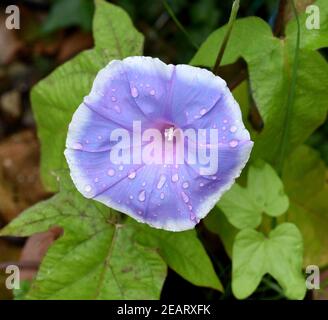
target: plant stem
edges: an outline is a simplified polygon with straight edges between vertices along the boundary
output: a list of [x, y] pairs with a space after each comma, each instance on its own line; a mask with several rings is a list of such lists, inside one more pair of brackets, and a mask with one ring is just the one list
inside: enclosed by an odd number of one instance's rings
[[274, 35], [278, 37], [282, 35], [284, 32], [284, 22], [287, 0], [280, 0], [279, 5], [278, 11], [276, 19], [273, 30]]
[[168, 13], [172, 19], [178, 27], [184, 34], [188, 39], [194, 48], [197, 50], [199, 49], [199, 47], [193, 40], [190, 35], [183, 26], [178, 19], [173, 11], [169, 5], [166, 0], [163, 0], [163, 4]]
[[296, 83], [299, 58], [300, 36], [300, 24], [297, 12], [295, 5], [294, 0], [291, 0], [293, 12], [295, 16], [297, 24], [297, 33], [294, 58], [290, 86], [286, 106], [286, 115], [284, 121], [284, 125], [281, 142], [281, 147], [279, 156], [277, 164], [277, 171], [279, 175], [281, 178], [285, 159], [286, 156], [290, 132], [290, 126], [289, 124], [291, 120], [295, 95]]
[[213, 69], [213, 73], [217, 75], [218, 74], [218, 70], [223, 57], [224, 53], [225, 50], [230, 37], [233, 25], [236, 18], [239, 7], [239, 0], [235, 0], [232, 6], [230, 16], [227, 27], [227, 30], [220, 48], [215, 64]]

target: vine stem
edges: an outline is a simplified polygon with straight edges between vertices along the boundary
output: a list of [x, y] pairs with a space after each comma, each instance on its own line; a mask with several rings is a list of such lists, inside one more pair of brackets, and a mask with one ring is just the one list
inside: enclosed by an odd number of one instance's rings
[[280, 178], [282, 175], [283, 168], [288, 146], [288, 142], [290, 134], [290, 130], [289, 123], [291, 119], [293, 110], [293, 106], [295, 97], [295, 92], [296, 86], [297, 74], [299, 59], [300, 35], [300, 24], [295, 4], [294, 0], [291, 0], [293, 12], [295, 16], [297, 24], [297, 33], [295, 49], [294, 59], [289, 90], [288, 95], [286, 106], [286, 115], [284, 121], [284, 128], [282, 135], [280, 152], [277, 164], [277, 171]]
[[183, 26], [178, 19], [173, 11], [169, 5], [166, 0], [163, 0], [163, 4], [168, 13], [177, 26], [184, 34], [188, 39], [194, 48], [197, 50], [199, 49], [199, 47], [193, 40], [190, 35]]
[[239, 0], [235, 0], [233, 3], [228, 23], [226, 32], [222, 43], [218, 54], [216, 60], [213, 70], [214, 75], [218, 75], [218, 70], [224, 54], [226, 47], [230, 37], [234, 22], [235, 22], [237, 14], [239, 7]]

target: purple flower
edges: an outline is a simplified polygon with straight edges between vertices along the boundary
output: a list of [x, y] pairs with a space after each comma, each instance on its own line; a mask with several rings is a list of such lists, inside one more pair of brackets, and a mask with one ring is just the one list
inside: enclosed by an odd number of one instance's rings
[[140, 221], [155, 227], [175, 231], [180, 231], [192, 228], [210, 211], [225, 191], [231, 187], [249, 158], [253, 143], [243, 124], [239, 107], [226, 85], [225, 81], [206, 70], [186, 65], [166, 65], [158, 59], [147, 57], [130, 57], [120, 61], [114, 60], [98, 73], [91, 91], [75, 112], [68, 131], [65, 154], [74, 184], [85, 197], [97, 200]]

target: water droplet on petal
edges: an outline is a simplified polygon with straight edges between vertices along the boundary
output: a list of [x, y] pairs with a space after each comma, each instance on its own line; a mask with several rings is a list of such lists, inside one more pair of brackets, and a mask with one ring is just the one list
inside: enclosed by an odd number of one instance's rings
[[238, 147], [238, 141], [236, 140], [231, 140], [229, 143], [230, 147], [235, 148], [237, 145]]
[[100, 134], [98, 137], [98, 140], [101, 140], [102, 138], [102, 136]]
[[113, 102], [116, 102], [117, 100], [115, 96], [112, 96], [111, 99]]
[[206, 114], [207, 110], [204, 108], [200, 110], [200, 115], [202, 115], [202, 116]]
[[237, 131], [237, 127], [235, 126], [231, 126], [230, 128], [230, 132], [235, 133]]
[[76, 143], [73, 145], [73, 149], [76, 150], [82, 150], [83, 149], [83, 145], [80, 143]]
[[187, 203], [189, 200], [189, 198], [182, 190], [181, 194], [184, 202]]
[[134, 197], [133, 196], [133, 195], [130, 195], [129, 197], [132, 201]]
[[163, 175], [161, 175], [158, 182], [157, 187], [157, 189], [161, 189], [164, 185], [166, 181], [166, 177]]
[[92, 189], [90, 185], [86, 185], [85, 187], [85, 191], [88, 192], [90, 192]]
[[120, 170], [118, 171], [122, 171], [124, 169], [123, 165], [120, 165], [118, 169]]
[[131, 90], [131, 94], [133, 98], [137, 98], [139, 94], [138, 91], [139, 90], [135, 87], [132, 87]]
[[154, 96], [156, 93], [154, 89], [152, 90], [148, 93], [152, 96]]
[[205, 186], [203, 185], [205, 184], [201, 182], [199, 185], [201, 187]]
[[95, 183], [96, 181], [96, 184], [99, 180], [100, 179], [96, 177], [94, 180]]
[[132, 171], [128, 176], [129, 179], [134, 179], [136, 176], [136, 172], [134, 171]]
[[142, 215], [142, 211], [140, 209], [138, 212], [139, 215]]
[[121, 112], [121, 108], [117, 105], [116, 106], [115, 104], [114, 109], [117, 113], [120, 113]]
[[163, 192], [161, 192], [160, 197], [162, 200], [164, 199], [165, 195]]
[[171, 178], [172, 182], [177, 182], [179, 180], [179, 176], [177, 173], [173, 175], [172, 176]]
[[145, 201], [146, 195], [145, 190], [143, 190], [139, 193], [138, 198], [138, 200], [142, 202]]
[[107, 173], [109, 176], [114, 176], [115, 174], [115, 173], [114, 169], [109, 169]]
[[225, 119], [224, 118], [223, 123], [227, 123], [229, 121]]
[[189, 183], [188, 182], [184, 182], [182, 185], [183, 188], [186, 189], [189, 187]]

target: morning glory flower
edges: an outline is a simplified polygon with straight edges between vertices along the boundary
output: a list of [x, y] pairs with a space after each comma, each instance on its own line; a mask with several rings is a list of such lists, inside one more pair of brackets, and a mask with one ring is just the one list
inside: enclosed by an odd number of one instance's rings
[[97, 75], [90, 93], [85, 98], [74, 114], [68, 130], [65, 154], [75, 186], [85, 197], [94, 199], [130, 216], [140, 222], [146, 223], [154, 227], [174, 231], [180, 231], [193, 228], [211, 210], [221, 197], [233, 184], [249, 158], [253, 143], [242, 121], [240, 109], [223, 79], [204, 69], [185, 65], [168, 65], [157, 59], [146, 57], [130, 57], [123, 60], [113, 60], [103, 69]]

